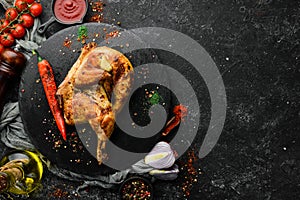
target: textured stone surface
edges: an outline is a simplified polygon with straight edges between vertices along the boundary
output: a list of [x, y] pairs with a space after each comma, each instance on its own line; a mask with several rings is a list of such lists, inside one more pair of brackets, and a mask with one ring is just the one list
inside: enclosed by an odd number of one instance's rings
[[[283, 1], [261, 0], [252, 1], [248, 0], [204, 0], [200, 1], [178, 0], [136, 0], [107, 0], [104, 12], [105, 22], [110, 23], [122, 22], [121, 26], [126, 29], [140, 27], [155, 26], [169, 28], [187, 34], [201, 44], [211, 55], [222, 74], [227, 94], [228, 105], [226, 123], [218, 144], [208, 156], [196, 162], [193, 167], [201, 170], [198, 181], [193, 184], [190, 199], [298, 199], [300, 195], [300, 161], [299, 157], [300, 147], [299, 124], [300, 78], [299, 21], [300, 5], [298, 0]], [[46, 172], [42, 181], [43, 187], [30, 199], [59, 199], [76, 198], [72, 192], [81, 183], [74, 183], [59, 179]], [[183, 193], [180, 188], [185, 180], [186, 171], [182, 171], [177, 181], [171, 182], [156, 182], [154, 186], [157, 199], [183, 199]], [[107, 190], [99, 188], [91, 188], [76, 199], [78, 199], [117, 199], [116, 193], [117, 189]], [[208, 125], [209, 109], [203, 107], [202, 120], [199, 132], [204, 131]], [[41, 0], [45, 12], [41, 18], [45, 22], [50, 16], [50, 1]], [[48, 29], [47, 37], [66, 26], [55, 23]], [[67, 192], [64, 198], [53, 197], [57, 187], [61, 188], [63, 192]], [[198, 137], [191, 146], [198, 150], [202, 138]], [[187, 159], [186, 155], [180, 158], [179, 163], [184, 163]], [[16, 99], [12, 91], [8, 99]], [[205, 103], [207, 99], [200, 99], [200, 103]], [[86, 20], [92, 15], [89, 11]], [[1, 145], [3, 152], [8, 150]]]

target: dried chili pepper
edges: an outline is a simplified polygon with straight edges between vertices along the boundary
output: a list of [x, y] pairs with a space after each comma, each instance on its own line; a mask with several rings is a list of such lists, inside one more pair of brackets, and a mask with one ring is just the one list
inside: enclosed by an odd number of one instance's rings
[[38, 68], [39, 72], [47, 99], [52, 113], [56, 122], [58, 128], [64, 140], [66, 141], [66, 131], [64, 119], [62, 111], [59, 106], [58, 102], [55, 95], [56, 95], [57, 87], [55, 82], [52, 68], [49, 62], [41, 57], [36, 51], [33, 51], [33, 54], [37, 54], [38, 64]]
[[181, 105], [178, 105], [174, 107], [173, 112], [175, 116], [170, 119], [167, 124], [165, 129], [162, 134], [164, 136], [168, 135], [172, 129], [173, 130], [176, 126], [178, 126], [183, 119], [187, 114], [187, 108], [185, 106]]

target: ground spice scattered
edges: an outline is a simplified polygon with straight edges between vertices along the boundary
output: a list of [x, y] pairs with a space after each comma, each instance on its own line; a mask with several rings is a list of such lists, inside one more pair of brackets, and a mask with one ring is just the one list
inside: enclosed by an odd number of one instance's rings
[[126, 200], [144, 200], [151, 199], [151, 190], [149, 185], [142, 180], [136, 179], [134, 179], [124, 184], [121, 190], [121, 199]]
[[107, 33], [105, 39], [114, 38], [119, 36], [119, 32], [120, 31], [116, 30], [114, 31], [113, 31], [109, 33]]
[[61, 147], [62, 143], [62, 141], [60, 140], [58, 140], [54, 142], [54, 148], [56, 148], [56, 149]]
[[72, 41], [68, 38], [66, 38], [63, 44], [64, 47], [70, 48], [71, 47]]
[[98, 1], [94, 2], [90, 2], [91, 8], [93, 12], [103, 12], [103, 11], [105, 4], [101, 1]]
[[198, 181], [198, 173], [194, 166], [194, 164], [197, 159], [197, 158], [194, 151], [192, 150], [188, 152], [188, 156], [187, 161], [188, 162], [184, 163], [181, 169], [185, 176], [184, 175], [184, 180], [181, 186], [181, 188], [185, 196], [188, 197], [190, 196], [193, 185], [195, 183]]
[[49, 195], [53, 197], [63, 198], [67, 197], [69, 193], [66, 191], [61, 190], [63, 189], [57, 188], [56, 188], [54, 192], [51, 194]]
[[99, 14], [95, 14], [91, 17], [89, 21], [92, 22], [98, 22], [99, 23], [104, 22], [104, 20], [103, 13]]
[[105, 4], [101, 1], [96, 1], [94, 2], [90, 2], [90, 5], [93, 13], [94, 13], [92, 17], [88, 20], [91, 22], [96, 22], [100, 23], [105, 21], [104, 20], [103, 12]]

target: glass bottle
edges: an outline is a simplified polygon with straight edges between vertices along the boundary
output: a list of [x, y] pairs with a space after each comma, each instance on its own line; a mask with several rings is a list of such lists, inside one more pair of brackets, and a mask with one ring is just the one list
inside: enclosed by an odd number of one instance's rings
[[43, 167], [42, 163], [37, 154], [29, 151], [16, 150], [7, 154], [1, 159], [0, 164], [0, 193], [4, 192], [8, 192], [16, 194], [20, 194], [24, 195], [28, 194], [34, 190], [39, 186], [43, 171]]
[[12, 50], [14, 49], [9, 48], [5, 48], [0, 54], [0, 117], [1, 115], [4, 104], [4, 99], [7, 88], [9, 81], [18, 76], [19, 76], [25, 66], [26, 62], [26, 58], [22, 53]]

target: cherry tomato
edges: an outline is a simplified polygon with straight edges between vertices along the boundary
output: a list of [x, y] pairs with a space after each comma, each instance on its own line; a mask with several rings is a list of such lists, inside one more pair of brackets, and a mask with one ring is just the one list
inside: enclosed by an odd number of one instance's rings
[[23, 11], [23, 10], [27, 9], [28, 5], [26, 1], [27, 0], [16, 0], [15, 2], [15, 6], [19, 12]]
[[11, 36], [13, 35], [9, 33], [5, 33], [0, 36], [0, 40], [1, 44], [5, 47], [10, 47], [14, 44], [15, 40], [13, 36]]
[[17, 18], [18, 16], [18, 11], [14, 8], [8, 8], [5, 13], [5, 16], [7, 20], [11, 21]]
[[42, 13], [43, 9], [41, 4], [39, 3], [34, 2], [31, 6], [30, 4], [29, 10], [32, 15], [32, 16], [36, 17], [38, 16]]
[[14, 38], [18, 39], [23, 38], [26, 32], [25, 28], [20, 24], [14, 24], [11, 30], [11, 34], [12, 34]]
[[36, 1], [34, 0], [24, 0], [28, 3], [26, 4], [31, 4]]
[[10, 22], [6, 19], [1, 19], [0, 21], [1, 27], [0, 25], [0, 30], [2, 30], [2, 32], [9, 32], [9, 30], [10, 30], [8, 26]]
[[0, 42], [0, 54], [5, 48]]
[[20, 24], [24, 26], [26, 28], [31, 28], [34, 24], [34, 18], [29, 14], [23, 14], [19, 19]]

